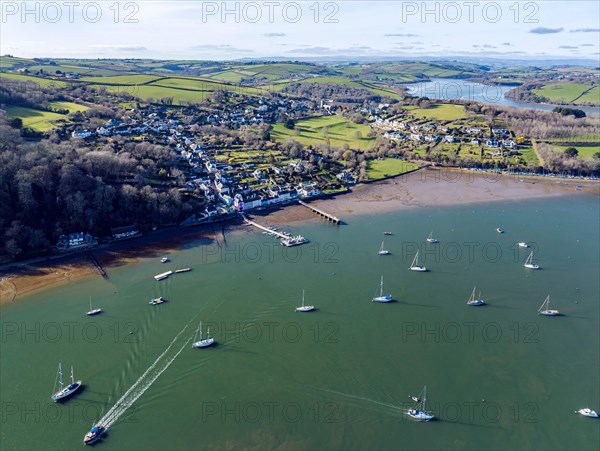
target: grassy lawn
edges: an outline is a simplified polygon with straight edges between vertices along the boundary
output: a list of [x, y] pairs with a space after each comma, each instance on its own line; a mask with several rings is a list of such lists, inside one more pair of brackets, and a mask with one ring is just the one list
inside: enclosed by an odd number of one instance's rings
[[575, 147], [579, 152], [578, 156], [583, 159], [590, 158], [596, 153], [600, 151], [600, 144], [596, 144], [587, 146], [575, 145], [553, 145], [552, 147], [556, 150], [560, 152], [564, 152], [567, 148], [571, 147]]
[[531, 163], [532, 164], [538, 166], [540, 163], [536, 153], [532, 147], [528, 147], [524, 148], [521, 148], [518, 150], [521, 155], [517, 156], [512, 156], [510, 161], [515, 160], [520, 158], [524, 159], [527, 164]]
[[387, 158], [382, 160], [372, 160], [368, 162], [367, 173], [369, 180], [375, 180], [390, 176], [399, 175], [413, 170], [420, 166], [416, 163], [410, 162], [393, 158]]
[[417, 117], [441, 120], [455, 120], [462, 119], [467, 117], [463, 106], [450, 104], [433, 104], [430, 108], [424, 109], [420, 108], [408, 109], [413, 116]]
[[55, 126], [54, 122], [61, 119], [66, 120], [66, 115], [24, 107], [12, 106], [7, 106], [6, 110], [10, 118], [14, 118], [17, 117], [22, 119], [23, 123], [23, 127], [32, 129], [36, 131], [43, 132], [51, 129]]
[[[295, 130], [286, 129], [283, 124], [275, 124], [271, 132], [271, 136], [279, 141], [283, 141], [289, 138], [293, 139], [307, 146], [325, 142], [328, 138], [331, 146], [340, 148], [347, 144], [351, 149], [360, 150], [368, 149], [373, 145], [374, 139], [366, 137], [370, 130], [369, 125], [359, 124], [355, 124], [345, 118], [337, 116], [321, 116], [303, 120], [296, 122], [296, 126], [301, 132], [297, 136]], [[323, 134], [323, 127], [327, 127], [327, 139]], [[357, 138], [355, 135], [358, 130], [363, 137]]]
[[537, 94], [546, 97], [552, 102], [565, 103], [571, 103], [587, 90], [590, 89], [591, 85], [576, 83], [560, 83], [556, 84], [552, 84], [544, 86], [541, 88], [533, 91]]

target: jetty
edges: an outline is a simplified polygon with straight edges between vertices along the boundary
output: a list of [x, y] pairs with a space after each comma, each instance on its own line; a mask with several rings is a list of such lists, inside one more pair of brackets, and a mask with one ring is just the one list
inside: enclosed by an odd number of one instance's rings
[[168, 271], [154, 276], [154, 278], [158, 281], [168, 278], [172, 273], [173, 275], [173, 271]]
[[316, 208], [300, 200], [299, 199], [299, 204], [304, 206], [327, 220], [330, 221], [335, 224], [339, 225], [341, 222], [341, 220], [335, 216]]
[[303, 244], [308, 243], [308, 240], [301, 236], [291, 236], [261, 225], [257, 223], [246, 218], [244, 214], [240, 212], [240, 215], [245, 223], [253, 226], [258, 228], [262, 230], [266, 233], [277, 237], [281, 239], [281, 244], [287, 247], [290, 247]]
[[102, 266], [91, 252], [88, 252], [87, 254], [99, 273], [104, 279], [108, 279], [108, 276], [106, 272]]

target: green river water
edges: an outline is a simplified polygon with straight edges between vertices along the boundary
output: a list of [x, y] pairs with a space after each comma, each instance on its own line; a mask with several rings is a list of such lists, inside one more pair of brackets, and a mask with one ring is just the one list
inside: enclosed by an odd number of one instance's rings
[[[162, 265], [157, 257], [108, 269], [109, 280], [94, 278], [44, 291], [5, 307], [1, 316], [1, 449], [80, 449], [85, 432], [109, 411], [113, 412], [108, 431], [98, 449], [149, 450], [175, 449], [597, 449], [600, 443], [600, 422], [573, 413], [582, 406], [600, 410], [599, 204], [596, 197], [582, 195], [561, 198], [435, 208], [416, 208], [373, 216], [352, 215], [339, 227], [318, 219], [290, 224], [289, 229], [310, 239], [310, 244], [285, 250], [275, 239], [247, 227], [227, 230], [219, 245], [194, 242], [168, 254], [172, 261]], [[50, 401], [58, 363], [62, 361], [66, 380], [72, 364], [85, 389], [61, 405]], [[424, 386], [437, 421], [417, 424], [406, 415], [411, 395], [418, 395]], [[201, 319], [219, 344], [211, 348], [191, 349], [191, 339]], [[529, 241], [542, 270], [526, 270], [522, 265], [530, 250], [516, 247], [515, 242]], [[536, 312], [548, 293], [562, 317], [542, 317]], [[385, 291], [393, 294], [396, 303], [371, 303], [383, 274]], [[157, 283], [152, 276], [165, 270], [190, 266], [193, 270]], [[415, 273], [407, 269], [417, 248], [429, 273]], [[479, 308], [465, 306], [474, 284], [488, 305]], [[316, 312], [295, 313], [303, 290]], [[103, 314], [87, 318], [89, 295]], [[149, 297], [162, 295], [169, 303], [148, 306]], [[392, 255], [377, 255], [383, 238]], [[439, 244], [424, 243], [432, 229]]]

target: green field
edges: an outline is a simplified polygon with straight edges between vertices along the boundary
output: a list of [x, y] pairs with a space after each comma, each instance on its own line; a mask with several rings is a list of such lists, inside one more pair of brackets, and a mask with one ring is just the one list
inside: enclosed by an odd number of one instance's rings
[[593, 145], [588, 145], [584, 146], [580, 145], [552, 145], [553, 148], [558, 151], [563, 152], [570, 147], [574, 147], [579, 151], [578, 156], [583, 159], [590, 158], [596, 153], [600, 152], [600, 144], [595, 144]]
[[6, 110], [10, 118], [14, 118], [17, 117], [22, 119], [24, 128], [30, 128], [36, 131], [43, 132], [51, 129], [56, 126], [55, 122], [59, 120], [66, 120], [66, 115], [29, 108], [13, 106], [7, 106]]
[[552, 102], [559, 103], [575, 103], [594, 102], [598, 103], [598, 99], [600, 92], [597, 86], [584, 95], [583, 93], [591, 89], [592, 85], [577, 83], [560, 83], [543, 86], [542, 88], [534, 90], [535, 94], [545, 97]]
[[410, 162], [393, 158], [387, 158], [380, 160], [372, 160], [368, 162], [367, 173], [369, 180], [375, 180], [390, 176], [399, 175], [413, 170], [420, 166], [416, 163]]
[[139, 74], [135, 75], [123, 75], [100, 77], [82, 77], [77, 80], [84, 82], [90, 82], [96, 84], [119, 85], [137, 85], [150, 83], [163, 77], [155, 75], [142, 75]]
[[576, 104], [587, 104], [600, 105], [600, 86], [596, 86], [584, 94], [575, 101]]
[[3, 78], [20, 81], [30, 81], [45, 87], [51, 86], [56, 87], [66, 87], [67, 83], [63, 81], [56, 80], [17, 74], [0, 73], [0, 78]]
[[16, 65], [19, 64], [32, 63], [33, 61], [34, 60], [23, 58], [21, 58], [3, 55], [4, 56], [0, 56], [0, 69], [6, 69], [11, 68]]
[[[35, 131], [44, 132], [49, 130], [57, 126], [57, 121], [68, 121], [67, 115], [54, 112], [41, 110], [30, 108], [14, 106], [6, 106], [7, 115], [11, 118], [22, 118], [24, 128], [29, 128]], [[58, 109], [65, 109], [72, 113], [78, 111], [86, 111], [88, 107], [78, 104], [70, 102], [51, 102], [50, 107]]]
[[[340, 148], [347, 144], [351, 149], [364, 150], [369, 148], [373, 145], [374, 139], [366, 137], [370, 130], [370, 126], [362, 124], [355, 124], [348, 120], [340, 116], [321, 116], [298, 121], [297, 120], [296, 125], [300, 132], [297, 136], [296, 131], [285, 128], [283, 124], [275, 124], [271, 132], [271, 136], [279, 141], [283, 141], [289, 138], [293, 139], [307, 146], [325, 142], [328, 139], [331, 146]], [[327, 138], [323, 135], [323, 127], [327, 127]], [[362, 136], [358, 138], [355, 135], [358, 130]]]
[[406, 108], [413, 116], [417, 117], [441, 120], [453, 120], [462, 119], [467, 117], [463, 106], [450, 104], [435, 104], [430, 107], [425, 109], [419, 108]]

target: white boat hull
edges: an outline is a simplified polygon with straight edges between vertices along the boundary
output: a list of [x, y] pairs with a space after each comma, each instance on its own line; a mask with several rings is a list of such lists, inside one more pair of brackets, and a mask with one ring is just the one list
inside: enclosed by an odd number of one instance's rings
[[89, 316], [91, 316], [96, 315], [102, 312], [102, 309], [98, 308], [99, 309], [94, 309], [85, 313]]
[[535, 270], [540, 269], [539, 265], [535, 264], [528, 263], [524, 264], [525, 269], [526, 268]]
[[308, 312], [313, 310], [316, 308], [313, 306], [302, 306], [295, 308], [296, 313], [297, 312]]
[[431, 238], [427, 238], [427, 242], [432, 243], [438, 243], [439, 241], [437, 239]]
[[429, 421], [435, 417], [433, 415], [421, 410], [409, 409], [408, 414], [410, 417], [418, 421]]
[[579, 410], [578, 409], [578, 413], [584, 416], [591, 418], [599, 418], [598, 413], [588, 408], [584, 408]]
[[381, 255], [388, 255], [389, 253], [389, 251], [385, 250], [383, 251], [379, 251], [378, 254]]
[[468, 301], [467, 304], [467, 305], [472, 306], [480, 306], [485, 304], [483, 300], [476, 300], [472, 301]]
[[202, 348], [210, 346], [214, 344], [214, 338], [209, 338], [198, 341], [192, 344], [192, 347], [197, 348]]
[[414, 266], [409, 268], [411, 271], [422, 272], [426, 272], [427, 270], [427, 268], [422, 266]]
[[392, 301], [392, 295], [385, 295], [387, 296], [382, 296], [374, 297], [372, 300], [372, 302], [388, 302]]
[[546, 310], [539, 312], [541, 315], [550, 316], [557, 316], [560, 314], [559, 311], [555, 310]]

